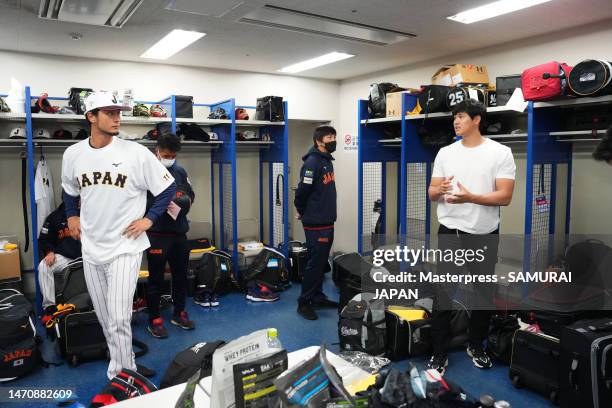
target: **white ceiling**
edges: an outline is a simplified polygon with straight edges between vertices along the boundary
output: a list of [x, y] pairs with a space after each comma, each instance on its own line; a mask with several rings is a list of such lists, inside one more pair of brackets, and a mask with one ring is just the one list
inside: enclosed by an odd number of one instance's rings
[[[162, 63], [169, 64], [274, 73], [284, 66], [333, 51], [348, 52], [357, 56], [334, 64], [304, 72], [302, 76], [332, 79], [343, 79], [368, 73], [562, 30], [612, 18], [612, 0], [556, 0], [528, 9], [466, 26], [446, 19], [449, 15], [487, 3], [492, 0], [266, 0], [175, 0], [177, 4], [202, 5], [211, 15], [205, 15], [165, 10], [169, 0], [147, 0], [121, 29], [43, 20], [37, 17], [40, 0], [0, 0], [0, 49], [28, 52], [129, 61], [152, 61], [140, 59], [139, 55], [172, 29], [179, 28], [207, 32], [204, 38]], [[357, 42], [252, 25], [238, 22], [240, 18], [266, 4], [270, 4], [415, 34], [416, 38], [385, 46], [370, 45]], [[73, 32], [82, 33], [83, 39], [74, 42], [68, 34]]]

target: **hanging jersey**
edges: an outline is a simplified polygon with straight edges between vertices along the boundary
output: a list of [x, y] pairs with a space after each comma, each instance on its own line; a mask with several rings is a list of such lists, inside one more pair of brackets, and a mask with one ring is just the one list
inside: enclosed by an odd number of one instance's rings
[[157, 196], [172, 184], [174, 180], [168, 171], [147, 148], [137, 143], [114, 137], [110, 144], [102, 148], [92, 148], [88, 138], [72, 146], [65, 151], [62, 162], [62, 186], [68, 195], [81, 197], [80, 222], [83, 259], [90, 263], [99, 265], [108, 263], [119, 255], [140, 253], [150, 246], [145, 232], [135, 239], [125, 237], [123, 233], [130, 223], [144, 216], [146, 207], [147, 191]]
[[37, 206], [37, 228], [38, 226], [37, 236], [39, 235], [46, 218], [55, 208], [55, 204], [52, 179], [51, 174], [45, 159], [43, 157], [38, 163], [35, 175], [35, 199]]

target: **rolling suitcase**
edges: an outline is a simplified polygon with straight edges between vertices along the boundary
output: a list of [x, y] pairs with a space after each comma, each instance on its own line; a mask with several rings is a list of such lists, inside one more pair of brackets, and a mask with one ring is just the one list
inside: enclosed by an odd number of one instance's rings
[[612, 319], [593, 319], [580, 321], [564, 328], [561, 336], [560, 389], [561, 408], [606, 408], [612, 406]]
[[552, 403], [557, 404], [559, 389], [560, 347], [559, 339], [542, 333], [535, 333], [523, 330], [517, 330], [514, 335], [509, 373], [513, 385], [517, 388], [525, 386], [549, 398]]

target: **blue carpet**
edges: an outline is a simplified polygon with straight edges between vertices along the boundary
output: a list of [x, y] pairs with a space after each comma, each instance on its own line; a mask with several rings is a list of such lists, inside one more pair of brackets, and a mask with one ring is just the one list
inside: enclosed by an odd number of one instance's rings
[[[133, 320], [133, 335], [149, 345], [149, 353], [136, 361], [158, 372], [151, 380], [158, 385], [164, 372], [175, 354], [196, 342], [220, 339], [229, 340], [266, 327], [277, 327], [283, 345], [289, 352], [312, 345], [327, 344], [330, 350], [338, 353], [337, 336], [337, 312], [333, 310], [318, 311], [319, 319], [315, 321], [304, 320], [296, 312], [296, 302], [300, 289], [299, 285], [295, 285], [287, 291], [282, 293], [279, 301], [271, 303], [251, 303], [246, 301], [243, 295], [235, 293], [221, 298], [220, 308], [205, 309], [188, 301], [189, 316], [196, 322], [196, 330], [186, 331], [169, 324], [171, 309], [167, 309], [162, 312], [169, 334], [167, 339], [155, 339], [146, 334], [147, 312], [136, 313]], [[509, 401], [514, 408], [541, 408], [554, 406], [544, 398], [527, 390], [516, 390], [510, 383], [507, 367], [497, 364], [490, 370], [475, 369], [463, 350], [450, 353], [447, 377], [460, 385], [469, 393], [476, 396], [489, 394], [496, 398]], [[31, 387], [36, 388], [72, 388], [77, 392], [80, 401], [87, 406], [92, 397], [102, 389], [107, 381], [106, 375], [107, 361], [85, 362], [74, 369], [66, 364], [56, 367], [42, 368], [27, 377], [1, 386], [7, 388]], [[325, 281], [325, 291], [333, 298], [338, 297], [330, 278]], [[52, 404], [30, 403], [10, 404], [14, 407], [33, 407], [56, 406]], [[395, 367], [404, 370], [408, 369], [408, 360], [394, 363]], [[409, 360], [421, 367], [425, 366], [426, 358]]]

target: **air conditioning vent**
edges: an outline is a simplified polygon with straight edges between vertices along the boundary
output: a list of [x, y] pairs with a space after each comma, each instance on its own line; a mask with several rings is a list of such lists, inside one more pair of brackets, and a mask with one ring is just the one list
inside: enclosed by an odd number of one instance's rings
[[238, 20], [239, 22], [309, 34], [358, 42], [379, 46], [383, 46], [399, 42], [417, 36], [414, 34], [360, 23], [302, 11], [271, 5], [266, 5], [247, 14]]
[[143, 0], [107, 0], [103, 1], [91, 0], [41, 0], [39, 10], [39, 17], [45, 19], [67, 22], [110, 27], [121, 28], [133, 14], [143, 2]]

